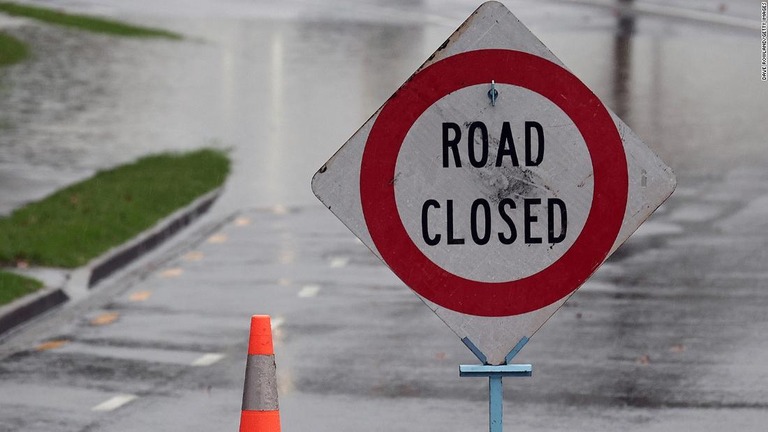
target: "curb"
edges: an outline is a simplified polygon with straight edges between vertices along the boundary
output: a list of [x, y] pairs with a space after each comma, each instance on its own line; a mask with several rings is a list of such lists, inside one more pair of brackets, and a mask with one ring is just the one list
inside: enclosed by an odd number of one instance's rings
[[33, 293], [15, 300], [7, 305], [0, 307], [0, 335], [24, 322], [40, 315], [69, 300], [69, 298], [62, 288], [43, 288]]
[[79, 297], [76, 292], [92, 289], [98, 283], [159, 246], [204, 214], [221, 194], [224, 187], [219, 187], [199, 197], [190, 204], [166, 217], [133, 239], [108, 251], [85, 266], [71, 271], [63, 287], [53, 288], [47, 287], [0, 307], [0, 338], [9, 330], [62, 304], [75, 297]]
[[223, 189], [220, 187], [198, 198], [186, 207], [175, 212], [161, 221], [153, 227], [142, 233], [132, 240], [114, 248], [89, 263], [86, 268], [90, 269], [86, 287], [92, 288], [99, 282], [132, 262], [143, 255], [157, 247], [205, 213], [220, 195]]

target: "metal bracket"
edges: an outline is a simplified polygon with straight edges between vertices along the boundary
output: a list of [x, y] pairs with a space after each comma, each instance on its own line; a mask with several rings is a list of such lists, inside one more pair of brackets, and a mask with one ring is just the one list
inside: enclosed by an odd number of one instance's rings
[[523, 336], [513, 349], [509, 352], [505, 358], [505, 363], [509, 365], [510, 362], [528, 342], [530, 338]]
[[512, 364], [510, 365], [460, 365], [459, 369], [460, 373], [460, 377], [532, 377], [532, 364]]
[[467, 337], [460, 339], [467, 347], [483, 364], [487, 364], [487, 358], [483, 352]]

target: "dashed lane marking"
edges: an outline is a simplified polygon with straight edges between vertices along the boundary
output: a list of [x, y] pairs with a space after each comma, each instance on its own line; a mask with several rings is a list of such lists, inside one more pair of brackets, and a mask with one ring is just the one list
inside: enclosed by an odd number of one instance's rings
[[107, 412], [112, 411], [138, 398], [138, 396], [131, 394], [120, 394], [109, 399], [93, 407], [91, 411], [103, 412]]
[[228, 238], [227, 234], [220, 233], [219, 234], [215, 234], [209, 237], [207, 241], [212, 244], [221, 244], [227, 242]]
[[226, 355], [219, 353], [206, 353], [192, 362], [190, 366], [200, 367], [209, 366], [214, 364], [223, 359]]
[[199, 251], [191, 251], [184, 255], [183, 258], [186, 261], [194, 262], [201, 261], [204, 257], [204, 256], [203, 252]]
[[176, 268], [169, 268], [165, 270], [164, 270], [160, 273], [161, 277], [168, 278], [172, 278], [181, 276], [183, 273], [183, 269], [178, 267], [174, 267]]
[[240, 227], [247, 226], [251, 224], [251, 220], [249, 218], [245, 217], [239, 217], [235, 219], [235, 225]]
[[45, 342], [40, 344], [36, 347], [36, 351], [44, 351], [53, 350], [61, 347], [69, 343], [69, 340], [62, 339], [60, 340], [53, 340]]
[[152, 295], [151, 291], [145, 290], [141, 290], [143, 291], [138, 291], [133, 293], [129, 296], [129, 300], [133, 302], [139, 302], [146, 301]]
[[348, 265], [350, 259], [345, 257], [336, 257], [332, 258], [329, 264], [330, 268], [342, 268]]
[[315, 284], [311, 285], [306, 285], [299, 291], [298, 296], [298, 297], [303, 298], [308, 298], [317, 296], [321, 288], [319, 285], [313, 285]]
[[90, 320], [90, 324], [94, 326], [101, 326], [110, 324], [114, 322], [118, 319], [120, 314], [117, 312], [106, 312], [101, 314]]

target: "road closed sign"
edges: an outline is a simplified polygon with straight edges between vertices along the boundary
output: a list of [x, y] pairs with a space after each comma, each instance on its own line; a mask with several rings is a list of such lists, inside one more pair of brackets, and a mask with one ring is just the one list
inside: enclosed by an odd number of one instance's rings
[[312, 185], [317, 197], [407, 285], [480, 357], [490, 364], [504, 364], [673, 191], [676, 182], [670, 169], [527, 29], [501, 3], [491, 2], [483, 4], [315, 175]]

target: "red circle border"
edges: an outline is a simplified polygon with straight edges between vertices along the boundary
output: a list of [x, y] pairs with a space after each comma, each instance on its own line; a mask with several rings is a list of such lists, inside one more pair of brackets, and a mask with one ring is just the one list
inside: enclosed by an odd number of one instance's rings
[[[575, 76], [557, 64], [525, 52], [499, 49], [485, 49], [461, 53], [436, 62], [413, 75], [383, 106], [369, 134], [362, 157], [360, 180], [360, 191], [363, 214], [370, 235], [383, 260], [406, 285], [428, 300], [453, 311], [476, 316], [496, 317], [517, 315], [537, 310], [562, 299], [579, 287], [605, 259], [616, 239], [622, 224], [627, 201], [628, 183], [627, 163], [622, 141], [611, 115], [595, 95]], [[401, 220], [395, 198], [396, 162], [406, 135], [417, 119], [431, 106], [446, 95], [469, 86], [492, 82], [519, 86], [540, 94], [556, 105], [570, 117], [586, 142], [594, 173], [594, 187], [592, 203], [585, 225], [575, 242], [558, 260], [539, 272], [522, 279], [504, 282], [480, 282], [460, 277], [441, 268], [424, 255], [410, 238]]]

